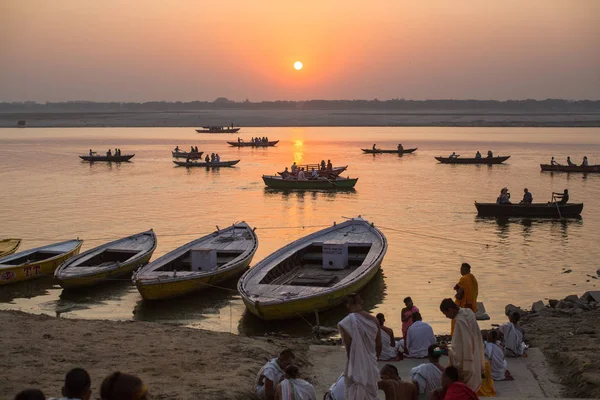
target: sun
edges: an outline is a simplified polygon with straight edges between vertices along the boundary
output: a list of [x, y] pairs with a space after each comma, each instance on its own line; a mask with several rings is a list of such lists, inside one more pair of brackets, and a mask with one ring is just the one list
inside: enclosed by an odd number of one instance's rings
[[302, 62], [298, 61], [297, 60], [294, 64], [294, 68], [299, 71], [300, 70], [304, 67], [303, 66]]

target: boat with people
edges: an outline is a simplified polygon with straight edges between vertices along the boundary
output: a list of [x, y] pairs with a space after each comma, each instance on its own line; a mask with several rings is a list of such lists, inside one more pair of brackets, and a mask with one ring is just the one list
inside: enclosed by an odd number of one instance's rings
[[549, 164], [540, 164], [541, 171], [550, 172], [562, 172], [585, 173], [600, 173], [600, 165], [569, 165], [553, 164], [555, 165]]
[[235, 147], [272, 147], [276, 145], [279, 141], [280, 140], [272, 141], [250, 141], [248, 142], [242, 141], [238, 139], [238, 141], [227, 141], [228, 144]]
[[276, 320], [293, 318], [331, 308], [344, 302], [349, 294], [358, 292], [374, 277], [380, 268], [388, 247], [386, 236], [371, 223], [359, 216], [313, 233], [292, 242], [269, 255], [244, 274], [238, 282], [238, 290], [248, 310], [253, 314], [264, 320]]
[[75, 239], [52, 244], [19, 252], [0, 258], [0, 285], [45, 277], [53, 275], [56, 268], [66, 260], [78, 254], [84, 240]]
[[148, 263], [157, 245], [157, 237], [151, 228], [150, 230], [113, 241], [91, 249], [71, 258], [59, 266], [54, 273], [56, 281], [65, 289], [85, 287], [103, 283], [109, 280], [129, 275], [135, 270]]
[[202, 129], [196, 129], [197, 134], [198, 133], [236, 133], [241, 129], [240, 127], [234, 128], [233, 124], [230, 125], [232, 126], [203, 126]]
[[172, 151], [172, 157], [175, 158], [194, 159], [198, 159], [202, 157], [203, 153], [202, 151], [199, 151], [197, 146], [190, 146], [190, 151], [184, 151], [179, 148], [179, 146], [175, 146], [177, 147]]
[[146, 300], [154, 300], [171, 298], [212, 287], [232, 278], [240, 276], [248, 267], [258, 247], [258, 239], [253, 229], [245, 222], [238, 222], [224, 229], [219, 229], [205, 236], [190, 242], [174, 250], [155, 260], [134, 272], [132, 279], [141, 295]]
[[418, 148], [401, 149], [367, 149], [363, 148], [361, 149], [364, 153], [371, 154], [407, 154], [415, 152]]
[[223, 161], [208, 161], [210, 162], [202, 161], [182, 161], [172, 160], [178, 166], [187, 167], [185, 168], [196, 167], [214, 168], [225, 167], [231, 167], [239, 163], [241, 160]]
[[302, 179], [297, 179], [293, 177], [284, 178], [283, 176], [263, 175], [262, 178], [267, 187], [275, 189], [286, 189], [309, 190], [320, 190], [353, 189], [359, 178], [344, 178], [339, 176], [331, 178], [320, 176], [316, 178]]
[[504, 156], [482, 157], [462, 158], [459, 155], [444, 157], [443, 156], [433, 157], [438, 161], [443, 164], [482, 164], [487, 165], [500, 164], [510, 158], [510, 156]]
[[[317, 172], [319, 176], [324, 177], [331, 177], [338, 176], [348, 168], [348, 165], [343, 166], [333, 167], [330, 169], [321, 169], [321, 166], [318, 164], [307, 164], [305, 165], [297, 165], [296, 172], [294, 173], [287, 171], [287, 173], [294, 177], [300, 169], [305, 169], [303, 170], [310, 174], [313, 169]], [[286, 170], [281, 172], [276, 172], [281, 176], [286, 175]]]
[[583, 203], [572, 203], [560, 204], [556, 202], [544, 203], [518, 204], [509, 204], [483, 203], [475, 202], [475, 206], [479, 216], [505, 218], [514, 217], [549, 218], [572, 218], [580, 216], [583, 209]]
[[79, 157], [83, 160], [89, 162], [127, 162], [136, 155], [135, 154], [113, 155], [99, 155], [96, 154], [92, 155], [80, 155]]
[[14, 239], [8, 238], [10, 239], [4, 239], [0, 240], [0, 257], [3, 257], [12, 254], [17, 250], [20, 245], [21, 241], [21, 239]]

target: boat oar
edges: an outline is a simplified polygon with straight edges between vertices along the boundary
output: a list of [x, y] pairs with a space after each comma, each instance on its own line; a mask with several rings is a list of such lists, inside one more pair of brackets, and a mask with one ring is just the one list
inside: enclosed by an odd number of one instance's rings
[[338, 186], [333, 182], [326, 177], [324, 178], [333, 186], [337, 188]]
[[556, 199], [553, 193], [552, 195], [552, 199], [554, 202], [557, 208], [558, 214], [560, 219], [562, 219], [563, 218], [561, 214], [560, 208], [559, 207], [558, 202], [555, 201]]

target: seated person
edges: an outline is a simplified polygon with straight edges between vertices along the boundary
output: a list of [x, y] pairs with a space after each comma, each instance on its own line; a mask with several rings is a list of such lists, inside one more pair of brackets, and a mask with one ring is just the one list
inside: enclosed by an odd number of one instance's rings
[[490, 150], [488, 150], [487, 155], [488, 158], [493, 158], [493, 152]]
[[283, 179], [285, 179], [289, 177], [290, 175], [289, 170], [288, 172], [288, 167], [285, 167], [285, 169], [282, 173], [281, 175]]
[[416, 386], [411, 383], [402, 381], [395, 366], [391, 364], [387, 364], [380, 370], [380, 377], [381, 379], [378, 383], [378, 388], [384, 392], [386, 400], [392, 400], [417, 399], [418, 394]]
[[454, 152], [448, 157], [451, 158], [456, 158], [459, 156]]
[[392, 329], [384, 325], [385, 319], [384, 314], [380, 313], [375, 316], [379, 322], [380, 326], [382, 349], [378, 360], [387, 361], [392, 360], [397, 361], [402, 359], [402, 352], [401, 341], [394, 341], [394, 334]]
[[557, 161], [556, 163], [554, 156], [553, 158], [552, 156], [550, 164], [553, 165], [558, 165]]
[[507, 188], [503, 188], [501, 191], [501, 192], [497, 199], [496, 204], [506, 204], [510, 205], [511, 204], [510, 199], [510, 193], [509, 193]]
[[306, 176], [304, 172], [304, 168], [301, 168], [297, 175], [297, 180], [306, 180]]
[[256, 386], [256, 395], [261, 399], [271, 400], [275, 398], [275, 393], [277, 386], [284, 378], [284, 370], [293, 363], [295, 356], [293, 352], [289, 349], [285, 349], [280, 353], [278, 358], [275, 358], [266, 363], [260, 370], [257, 375]]
[[589, 167], [587, 156], [584, 156], [583, 159], [581, 166], [587, 167], [588, 165]]
[[475, 157], [477, 159], [481, 159], [482, 157], [481, 153], [478, 151], [477, 150]]
[[378, 150], [376, 148], [376, 144], [373, 144], [372, 150], [375, 150], [373, 151]]
[[298, 367], [292, 365], [288, 365], [285, 370], [284, 380], [280, 382], [278, 386], [277, 386], [275, 398], [277, 400], [316, 400], [316, 394], [314, 386], [307, 381], [302, 379], [298, 379]]
[[568, 166], [575, 166], [575, 163], [572, 162], [570, 158], [570, 156], [567, 157], [567, 162]]
[[437, 343], [428, 347], [428, 363], [424, 363], [410, 370], [410, 376], [413, 383], [417, 388], [419, 396], [424, 394], [428, 399], [434, 391], [442, 387], [441, 379], [444, 369], [439, 362], [440, 358], [445, 352], [439, 348]]
[[333, 383], [328, 392], [326, 392], [323, 400], [344, 400], [345, 390], [345, 381], [343, 373], [334, 384]]
[[562, 193], [553, 192], [553, 196], [558, 199], [559, 199], [558, 204], [563, 205], [568, 203], [569, 197], [568, 189], [564, 189], [564, 192]]
[[402, 144], [398, 144], [397, 148], [399, 152], [403, 152], [404, 148], [403, 148]]
[[497, 344], [498, 338], [498, 331], [494, 330], [490, 330], [487, 335], [487, 341], [484, 342], [484, 350], [486, 359], [491, 363], [491, 376], [494, 381], [511, 380], [513, 379], [510, 373], [507, 369], [507, 363], [504, 357], [504, 352], [501, 347]]
[[525, 188], [524, 191], [523, 199], [521, 200], [519, 204], [531, 204], [533, 200], [532, 194], [529, 192], [527, 188]]
[[312, 168], [311, 174], [311, 178], [314, 179], [318, 178], [318, 172], [314, 169], [316, 168]]
[[55, 400], [65, 400], [72, 399], [89, 400], [91, 397], [91, 380], [89, 374], [84, 369], [78, 368], [74, 368], [66, 374], [64, 385], [62, 389], [62, 399], [52, 399]]
[[439, 400], [478, 400], [477, 394], [467, 385], [459, 381], [459, 372], [454, 366], [448, 366], [442, 375], [442, 388], [435, 391], [430, 399]]
[[423, 322], [420, 312], [416, 312], [412, 314], [413, 323], [408, 329], [404, 346], [408, 357], [413, 358], [424, 358], [428, 356], [428, 348], [433, 344], [437, 343], [432, 327], [428, 324]]
[[518, 323], [520, 319], [520, 314], [517, 312], [513, 312], [509, 317], [509, 322], [499, 327], [499, 333], [503, 336], [504, 344], [504, 352], [506, 357], [520, 357], [524, 355], [528, 347], [524, 342], [524, 330]]

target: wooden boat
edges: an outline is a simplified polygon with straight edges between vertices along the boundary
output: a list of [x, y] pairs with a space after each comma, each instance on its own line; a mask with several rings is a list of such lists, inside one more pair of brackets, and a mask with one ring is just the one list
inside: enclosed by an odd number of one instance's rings
[[134, 154], [127, 154], [118, 156], [114, 155], [110, 156], [95, 155], [91, 156], [87, 155], [81, 155], [79, 156], [82, 160], [90, 162], [127, 162], [136, 155]]
[[301, 238], [272, 253], [245, 273], [238, 282], [238, 290], [248, 310], [253, 314], [265, 320], [286, 319], [328, 309], [344, 302], [348, 294], [357, 292], [373, 278], [379, 269], [387, 250], [387, 241], [383, 233], [360, 217], [352, 219]]
[[231, 167], [239, 163], [241, 161], [239, 160], [228, 161], [212, 162], [192, 161], [186, 162], [188, 161], [178, 161], [174, 160], [173, 162], [178, 166], [188, 167], [203, 167], [210, 168], [227, 167]]
[[202, 129], [196, 129], [196, 132], [201, 133], [234, 133], [238, 132], [241, 128], [228, 127], [218, 126], [203, 126]]
[[[320, 170], [320, 164], [309, 164], [307, 165], [299, 165], [298, 168], [304, 168], [305, 172], [311, 174], [313, 168], [318, 171], [319, 176], [329, 178], [338, 176], [348, 168], [348, 165], [344, 166], [337, 167], [333, 167], [332, 170]], [[278, 173], [282, 177], [284, 172], [278, 172]]]
[[475, 202], [475, 206], [479, 216], [496, 217], [502, 217], [506, 218], [511, 217], [551, 218], [572, 218], [580, 215], [583, 208], [583, 203], [569, 203], [562, 205], [554, 203], [511, 204], [481, 203]]
[[560, 165], [540, 164], [541, 169], [542, 171], [559, 172], [566, 172], [589, 173], [600, 173], [600, 165], [591, 165], [585, 166], [577, 165], [573, 166], [565, 165]]
[[135, 270], [148, 263], [157, 245], [157, 239], [153, 230], [144, 232], [101, 245], [71, 258], [59, 266], [54, 273], [55, 278], [63, 288], [75, 288], [95, 285], [103, 282], [130, 274]]
[[132, 279], [144, 299], [151, 300], [170, 298], [211, 287], [231, 278], [239, 276], [249, 265], [257, 249], [258, 239], [253, 230], [244, 222], [240, 222], [225, 229], [219, 230], [186, 244], [166, 254], [135, 272]]
[[172, 157], [175, 158], [181, 158], [188, 159], [186, 158], [193, 159], [198, 159], [202, 157], [203, 153], [202, 151], [196, 152], [185, 152], [181, 151], [175, 152], [177, 151], [172, 151]]
[[1, 258], [0, 259], [0, 285], [3, 285], [52, 275], [58, 266], [68, 259], [79, 253], [83, 241], [78, 239], [61, 242], [24, 251]]
[[235, 147], [272, 147], [276, 145], [279, 141], [280, 140], [263, 142], [256, 143], [239, 141], [227, 141], [228, 144]]
[[511, 156], [498, 156], [494, 157], [470, 158], [464, 158], [456, 157], [458, 158], [442, 157], [435, 157], [435, 159], [444, 164], [485, 164], [489, 165], [502, 163], [507, 160]]
[[329, 179], [324, 177], [320, 177], [316, 179], [297, 180], [295, 179], [284, 179], [280, 176], [273, 176], [263, 175], [262, 178], [267, 187], [277, 189], [296, 189], [305, 190], [324, 189], [328, 190], [345, 189], [352, 189], [356, 184], [359, 178], [343, 178], [337, 177], [334, 179]]
[[372, 150], [374, 149], [364, 149], [363, 147], [362, 151], [369, 154], [405, 154], [412, 153], [418, 149], [416, 148], [404, 149], [400, 151], [396, 149], [390, 150], [378, 149]]
[[0, 241], [0, 257], [3, 257], [12, 254], [17, 250], [20, 245], [21, 241], [21, 239], [3, 239], [1, 240]]

